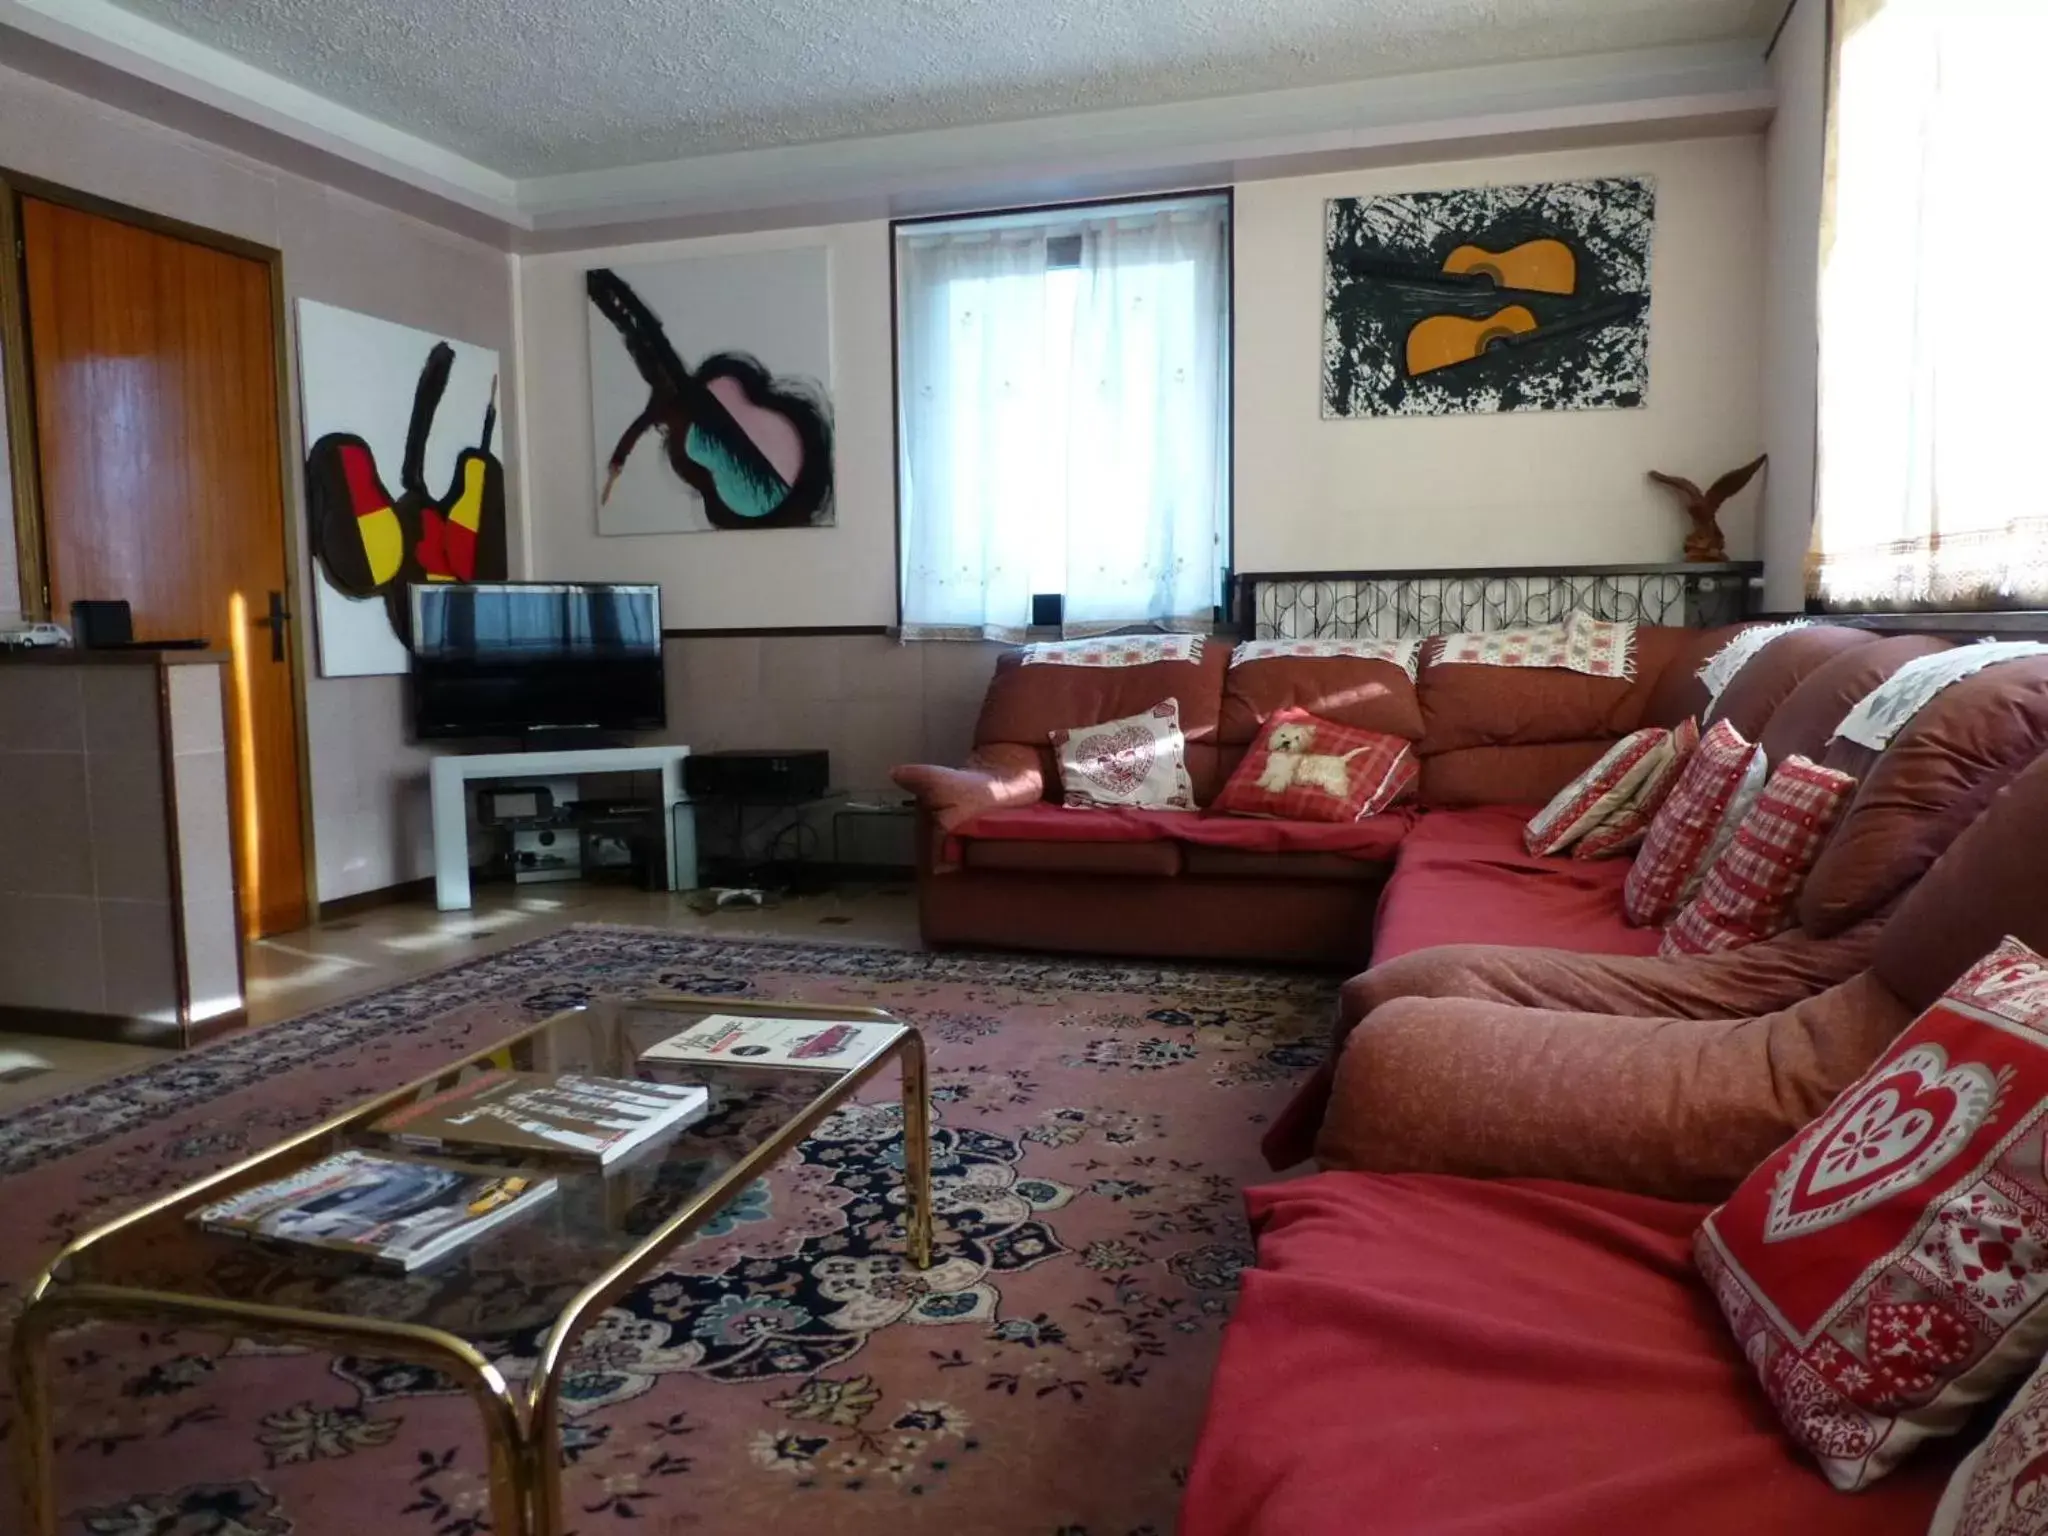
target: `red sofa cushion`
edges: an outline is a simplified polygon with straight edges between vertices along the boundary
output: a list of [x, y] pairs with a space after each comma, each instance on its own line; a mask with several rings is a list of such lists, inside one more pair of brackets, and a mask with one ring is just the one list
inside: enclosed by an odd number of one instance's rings
[[2048, 845], [2048, 755], [2036, 760], [1993, 800], [1988, 810], [1949, 847], [1903, 899], [1884, 926], [1871, 962], [1874, 973], [1915, 1011], [1924, 1010], [2004, 936], [2016, 937], [2038, 952], [2048, 953], [2048, 903], [2041, 899], [2041, 850]]
[[1481, 745], [1519, 745], [1597, 740], [1604, 746], [1638, 726], [1654, 687], [1673, 657], [1688, 644], [1690, 631], [1660, 626], [1638, 626], [1635, 637], [1633, 678], [1600, 678], [1560, 668], [1530, 668], [1436, 662], [1428, 651], [1417, 682], [1426, 732], [1420, 749], [1425, 757]]
[[1183, 873], [1184, 861], [1180, 844], [1169, 841], [1066, 841], [1007, 839], [964, 839], [958, 861], [966, 869], [1058, 874], [1170, 877]]
[[1217, 764], [1217, 723], [1229, 645], [1205, 641], [1197, 660], [1129, 666], [1025, 665], [1022, 651], [1008, 652], [998, 660], [974, 731], [975, 748], [1010, 742], [1035, 749], [1048, 785], [1059, 782], [1050, 744], [1051, 732], [1134, 716], [1169, 698], [1176, 700], [1187, 747], [1186, 763], [1198, 803], [1206, 803], [1221, 782]]
[[1855, 705], [1910, 660], [1951, 649], [1952, 642], [1934, 635], [1900, 635], [1846, 648], [1807, 673], [1770, 715], [1758, 739], [1773, 767], [1796, 754], [1819, 762], [1835, 730]]
[[1217, 738], [1225, 746], [1248, 746], [1270, 715], [1291, 706], [1347, 726], [1420, 740], [1424, 728], [1414, 681], [1405, 667], [1393, 661], [1353, 656], [1275, 656], [1249, 661], [1238, 660], [1239, 648], [1225, 672]]
[[1726, 719], [1749, 740], [1757, 741], [1766, 725], [1806, 678], [1841, 655], [1877, 643], [1877, 637], [1869, 631], [1823, 624], [1792, 631], [1768, 643], [1737, 671], [1708, 711], [1707, 722]]
[[1416, 818], [1414, 812], [1398, 810], [1346, 823], [1302, 822], [1135, 808], [1074, 808], [1043, 802], [986, 812], [958, 827], [951, 842], [1008, 841], [1071, 843], [1134, 843], [1169, 841], [1263, 853], [1301, 852], [1337, 855], [1374, 862], [1391, 860]]
[[1244, 1272], [1183, 1507], [1179, 1536], [1422, 1536], [1581, 1536], [1588, 1532], [1656, 1531], [1662, 1536], [1798, 1530], [1804, 1536], [1922, 1534], [1959, 1450], [1937, 1447], [1873, 1490], [1853, 1497], [1836, 1492], [1786, 1440], [1691, 1265], [1690, 1242], [1705, 1208], [1555, 1183], [1333, 1173], [1249, 1191], [1246, 1200], [1259, 1231], [1259, 1267]]
[[1966, 677], [1938, 693], [1909, 719], [1881, 755], [1843, 737], [1830, 743], [1822, 762], [1858, 776], [1862, 784], [1799, 895], [1800, 924], [1818, 937], [1829, 937], [1887, 904], [1920, 877], [1980, 814], [1996, 793], [2048, 749], [2048, 656], [2002, 662]]
[[1697, 672], [1747, 624], [1739, 624], [1701, 630], [1685, 630], [1648, 696], [1639, 724], [1675, 727], [1681, 719], [1700, 717], [1712, 703], [1705, 686]]
[[1506, 804], [1542, 804], [1597, 761], [1612, 745], [1611, 738], [1583, 741], [1465, 747], [1423, 758], [1419, 794], [1424, 804], [1454, 808]]
[[1521, 837], [1534, 808], [1499, 806], [1428, 811], [1409, 834], [1384, 892], [1375, 925], [1375, 962], [1439, 944], [1478, 941], [1494, 944], [1531, 945], [1603, 953], [1648, 955], [1656, 952], [1658, 933], [1628, 926], [1621, 913], [1621, 892], [1630, 867], [1627, 861], [1575, 861], [1529, 855]]

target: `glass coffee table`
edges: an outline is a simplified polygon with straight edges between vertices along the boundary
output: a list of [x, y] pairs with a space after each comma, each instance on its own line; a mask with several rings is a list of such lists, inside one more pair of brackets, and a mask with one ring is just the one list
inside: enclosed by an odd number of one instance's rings
[[[560, 1536], [560, 1409], [562, 1385], [578, 1334], [894, 1058], [902, 1071], [906, 1258], [928, 1268], [932, 1239], [929, 1114], [924, 1047], [918, 1031], [879, 1011], [662, 996], [596, 1002], [529, 1027], [450, 1067], [377, 1098], [73, 1240], [34, 1282], [13, 1333], [10, 1362], [18, 1416], [16, 1446], [29, 1536], [56, 1536], [57, 1508], [45, 1342], [54, 1330], [96, 1320], [211, 1327], [229, 1336], [331, 1347], [435, 1368], [462, 1384], [480, 1408], [490, 1451], [493, 1529], [501, 1536]], [[708, 1117], [604, 1170], [554, 1159], [544, 1165], [560, 1187], [529, 1216], [487, 1231], [430, 1266], [402, 1276], [343, 1256], [257, 1245], [204, 1231], [186, 1218], [194, 1208], [354, 1146], [421, 1161], [465, 1161], [460, 1155], [411, 1153], [366, 1129], [387, 1111], [492, 1067], [703, 1083], [712, 1092]], [[640, 1052], [712, 1013], [888, 1025], [887, 1032], [857, 1059], [837, 1069], [640, 1061]], [[510, 1383], [491, 1359], [492, 1343], [524, 1332], [542, 1339], [530, 1380]]]

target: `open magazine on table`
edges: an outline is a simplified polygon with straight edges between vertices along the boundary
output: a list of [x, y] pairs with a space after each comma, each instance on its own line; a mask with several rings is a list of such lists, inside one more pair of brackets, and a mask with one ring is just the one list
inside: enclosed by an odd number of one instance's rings
[[642, 1052], [642, 1060], [717, 1063], [840, 1071], [849, 1069], [898, 1032], [900, 1026], [887, 1023], [824, 1019], [760, 1017], [714, 1014]]

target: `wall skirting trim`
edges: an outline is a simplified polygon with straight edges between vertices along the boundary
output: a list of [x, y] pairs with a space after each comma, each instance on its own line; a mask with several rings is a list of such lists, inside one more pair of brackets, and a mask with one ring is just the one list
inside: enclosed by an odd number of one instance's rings
[[320, 902], [316, 920], [324, 923], [407, 902], [432, 898], [435, 881], [428, 876]]
[[705, 628], [671, 628], [662, 630], [663, 640], [715, 638], [869, 636], [889, 636], [895, 632], [890, 625], [849, 625], [845, 626], [789, 626]]
[[247, 1019], [246, 1009], [235, 1009], [186, 1028], [173, 1021], [118, 1015], [16, 1006], [0, 1006], [0, 1030], [19, 1033], [173, 1049], [190, 1048], [245, 1026]]

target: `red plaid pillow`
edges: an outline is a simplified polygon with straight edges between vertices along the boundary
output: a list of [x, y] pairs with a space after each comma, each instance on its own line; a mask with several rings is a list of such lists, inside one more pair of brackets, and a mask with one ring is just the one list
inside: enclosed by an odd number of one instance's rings
[[1645, 728], [1620, 739], [1593, 765], [1571, 781], [1526, 825], [1524, 844], [1531, 854], [1546, 855], [1560, 852], [1633, 800], [1641, 783], [1654, 772], [1666, 749], [1670, 733], [1660, 728]]
[[1653, 820], [1623, 890], [1623, 911], [1628, 922], [1638, 926], [1663, 924], [1681, 906], [1712, 861], [1718, 843], [1731, 833], [1762, 785], [1766, 771], [1762, 750], [1747, 743], [1735, 727], [1724, 720], [1716, 722], [1706, 733], [1670, 795]]
[[1689, 716], [1670, 732], [1665, 749], [1633, 797], [1586, 833], [1572, 848], [1573, 858], [1590, 859], [1616, 856], [1640, 847], [1653, 820], [1680, 779], [1701, 739], [1698, 723]]
[[1921, 1442], [1959, 1430], [1975, 1406], [2029, 1371], [2048, 1343], [2048, 1177], [2043, 1165], [2044, 1121], [2048, 1121], [2048, 963], [2010, 937], [1962, 977], [1814, 1122], [1757, 1168], [1725, 1205], [1708, 1216], [1695, 1241], [1695, 1259], [1788, 1432], [1839, 1489], [1856, 1490], [1881, 1477]]
[[1247, 755], [1212, 805], [1216, 811], [1297, 820], [1348, 822], [1378, 813], [1411, 788], [1420, 770], [1410, 742], [1400, 737], [1336, 724], [1297, 708], [1286, 708], [1269, 717]]
[[1789, 926], [1791, 908], [1799, 889], [1856, 786], [1854, 777], [1795, 755], [1780, 764], [1691, 899], [1665, 930], [1659, 953], [1666, 955], [1695, 954], [1742, 947], [1769, 937]]

